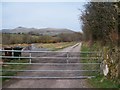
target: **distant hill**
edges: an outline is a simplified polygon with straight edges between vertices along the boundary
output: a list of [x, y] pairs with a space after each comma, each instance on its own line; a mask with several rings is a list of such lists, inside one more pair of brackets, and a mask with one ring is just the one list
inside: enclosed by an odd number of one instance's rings
[[56, 28], [44, 28], [40, 29], [32, 28], [18, 27], [14, 29], [4, 29], [3, 28], [2, 33], [24, 33], [33, 34], [46, 35], [55, 35], [63, 33], [75, 33], [75, 32], [69, 29], [59, 28], [60, 29]]

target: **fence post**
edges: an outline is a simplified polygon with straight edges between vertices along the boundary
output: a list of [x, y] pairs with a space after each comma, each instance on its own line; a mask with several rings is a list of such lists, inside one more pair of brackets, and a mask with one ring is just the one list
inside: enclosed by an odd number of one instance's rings
[[14, 57], [14, 51], [12, 47], [12, 57]]
[[31, 65], [31, 52], [29, 52], [29, 58], [30, 56], [29, 62]]
[[67, 62], [68, 64], [69, 53], [67, 51]]
[[[20, 54], [19, 55], [19, 61], [20, 59]], [[19, 54], [20, 52], [21, 52], [20, 50]]]

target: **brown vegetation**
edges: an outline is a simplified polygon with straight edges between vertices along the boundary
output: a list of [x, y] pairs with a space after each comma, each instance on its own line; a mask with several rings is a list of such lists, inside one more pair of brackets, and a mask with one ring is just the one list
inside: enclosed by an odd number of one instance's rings
[[82, 34], [80, 33], [64, 33], [52, 36], [48, 35], [37, 35], [23, 34], [13, 34], [3, 33], [2, 36], [2, 43], [3, 45], [10, 44], [20, 44], [27, 43], [25, 44], [38, 43], [50, 43], [65, 42], [80, 41], [82, 38]]

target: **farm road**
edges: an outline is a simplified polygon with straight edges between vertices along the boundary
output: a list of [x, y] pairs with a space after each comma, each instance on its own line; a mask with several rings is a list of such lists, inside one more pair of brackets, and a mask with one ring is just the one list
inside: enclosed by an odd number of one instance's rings
[[[90, 88], [91, 86], [87, 83], [86, 79], [11, 79], [10, 81], [5, 83], [3, 86], [3, 88]], [[54, 76], [67, 77], [76, 75], [73, 73], [75, 72], [68, 72], [70, 73], [62, 72], [52, 72], [54, 73], [46, 72], [22, 72], [21, 71], [20, 76], [40, 76], [44, 77], [47, 76], [45, 77], [52, 76], [50, 77]], [[70, 66], [51, 66], [43, 64], [44, 65], [34, 65], [28, 66], [28, 69], [31, 70], [54, 70], [52, 69], [57, 70], [74, 70], [79, 68], [79, 69], [82, 67], [78, 66], [80, 67]], [[59, 51], [62, 52], [80, 52], [81, 44], [82, 43], [79, 43], [73, 46], [68, 47], [62, 50]], [[53, 60], [48, 59], [47, 61], [44, 61], [44, 63], [56, 63], [57, 60], [57, 63], [66, 63], [66, 60], [64, 60], [62, 61], [57, 59]], [[31, 61], [37, 63], [39, 62], [40, 64], [42, 60], [34, 59]], [[79, 62], [78, 60], [79, 60], [78, 58], [77, 60], [77, 61], [74, 62]], [[60, 57], [62, 55], [61, 53]]]

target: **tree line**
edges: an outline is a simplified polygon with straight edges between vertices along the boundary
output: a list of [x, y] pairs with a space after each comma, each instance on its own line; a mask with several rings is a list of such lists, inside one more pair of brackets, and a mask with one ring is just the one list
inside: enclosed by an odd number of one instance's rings
[[38, 43], [50, 43], [65, 42], [80, 41], [82, 38], [82, 33], [63, 33], [56, 35], [51, 36], [49, 35], [38, 35], [24, 34], [18, 34], [20, 33], [16, 34], [4, 33], [2, 35], [2, 44], [20, 44], [27, 43], [25, 44]]
[[120, 29], [118, 29], [118, 24], [119, 26], [120, 22], [117, 22], [120, 20], [118, 16], [118, 11], [120, 10], [119, 7], [119, 3], [115, 2], [114, 3], [112, 2], [90, 2], [85, 5], [85, 10], [82, 14], [82, 16], [80, 16], [80, 20], [82, 20], [82, 28], [83, 32], [84, 40], [89, 41], [92, 43], [95, 41], [99, 41], [103, 45], [109, 44], [114, 46], [120, 44], [120, 39], [119, 37], [120, 33]]

